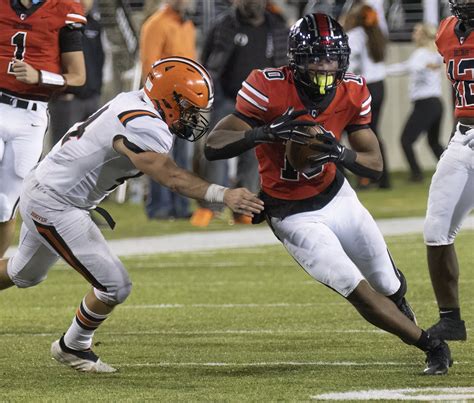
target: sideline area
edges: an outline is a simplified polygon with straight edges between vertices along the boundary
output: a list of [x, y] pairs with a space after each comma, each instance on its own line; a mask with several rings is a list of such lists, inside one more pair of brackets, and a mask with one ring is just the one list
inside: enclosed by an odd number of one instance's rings
[[[185, 233], [152, 237], [130, 238], [108, 241], [110, 248], [119, 256], [126, 256], [181, 252], [200, 251], [231, 248], [264, 246], [278, 244], [279, 242], [265, 223], [260, 225], [237, 230], [233, 230], [191, 233]], [[417, 233], [422, 234], [424, 218], [419, 217], [411, 218], [381, 219], [376, 221], [384, 236], [400, 235]], [[470, 215], [464, 222], [461, 230], [474, 230], [474, 216]], [[7, 252], [7, 257], [13, 255], [16, 249], [12, 247]]]

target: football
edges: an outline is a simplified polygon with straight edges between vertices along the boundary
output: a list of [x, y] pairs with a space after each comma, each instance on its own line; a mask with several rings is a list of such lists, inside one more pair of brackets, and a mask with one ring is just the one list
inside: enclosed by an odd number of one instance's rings
[[[310, 144], [321, 143], [321, 141], [314, 137], [308, 140], [308, 144], [301, 144], [291, 140], [286, 141], [286, 155], [288, 160], [293, 168], [298, 171], [304, 173], [311, 171], [310, 162], [308, 159], [309, 156], [317, 155], [319, 153], [324, 154], [324, 152], [320, 152], [309, 147]], [[322, 131], [319, 125], [314, 126], [307, 126], [299, 127], [298, 129], [308, 134], [312, 135], [321, 134]]]

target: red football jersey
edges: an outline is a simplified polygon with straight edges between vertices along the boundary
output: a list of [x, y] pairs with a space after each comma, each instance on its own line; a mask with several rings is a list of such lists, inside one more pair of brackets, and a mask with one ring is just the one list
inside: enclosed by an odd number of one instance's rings
[[[292, 106], [297, 110], [306, 109], [297, 92], [291, 70], [286, 66], [279, 68], [271, 68], [263, 70], [253, 70], [243, 83], [237, 97], [236, 110], [247, 117], [267, 123], [272, 121], [286, 111], [288, 107]], [[285, 154], [285, 146], [281, 143], [267, 143], [256, 146], [256, 154], [259, 161], [259, 168], [264, 192], [276, 198], [288, 200], [299, 200], [311, 197], [321, 192], [331, 184], [336, 174], [336, 167], [334, 163], [325, 164], [322, 169], [309, 175], [297, 172], [289, 163]], [[352, 125], [368, 125], [371, 120], [371, 96], [362, 77], [347, 73], [344, 80], [336, 89], [336, 94], [328, 107], [320, 115], [312, 118], [316, 111], [312, 111], [298, 119], [314, 121], [322, 125], [339, 140], [345, 128]]]
[[447, 75], [451, 81], [456, 92], [455, 113], [455, 117], [474, 117], [474, 34], [472, 33], [466, 38], [458, 38], [455, 32], [455, 27], [458, 21], [457, 17], [451, 16], [442, 21], [438, 30], [436, 42], [439, 52], [444, 59]]
[[61, 67], [59, 41], [59, 30], [69, 24], [85, 24], [87, 21], [83, 14], [82, 6], [78, 0], [47, 0], [39, 5], [23, 12], [18, 12], [12, 7], [11, 0], [0, 0], [0, 87], [11, 92], [28, 97], [28, 95], [36, 97], [48, 97], [54, 89], [24, 83], [16, 80], [15, 76], [9, 73], [11, 61], [15, 58], [26, 62], [35, 68], [61, 74]]

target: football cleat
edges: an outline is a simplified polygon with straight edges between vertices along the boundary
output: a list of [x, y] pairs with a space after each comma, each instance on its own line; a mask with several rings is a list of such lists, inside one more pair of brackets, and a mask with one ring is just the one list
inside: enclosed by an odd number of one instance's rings
[[97, 355], [91, 350], [80, 351], [71, 349], [66, 346], [64, 342], [64, 336], [58, 340], [54, 341], [51, 346], [51, 353], [53, 358], [60, 363], [69, 366], [78, 371], [85, 372], [108, 373], [116, 372], [117, 370], [109, 365], [101, 361]]
[[417, 325], [417, 320], [415, 314], [413, 310], [408, 302], [404, 296], [401, 301], [397, 306], [400, 311], [413, 322]]
[[445, 340], [465, 341], [467, 338], [467, 334], [464, 320], [458, 320], [447, 318], [441, 318], [438, 322], [426, 330], [430, 335], [431, 337], [438, 338]]
[[427, 365], [424, 371], [424, 375], [442, 375], [447, 374], [449, 367], [451, 367], [453, 363], [449, 347], [445, 342], [441, 340], [437, 340], [437, 343], [434, 341], [436, 345], [426, 352], [426, 361]]

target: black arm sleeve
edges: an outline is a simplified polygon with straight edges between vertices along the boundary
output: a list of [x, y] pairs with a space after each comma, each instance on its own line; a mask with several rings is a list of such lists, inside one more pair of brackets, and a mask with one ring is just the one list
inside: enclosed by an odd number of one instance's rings
[[215, 142], [217, 141], [206, 142], [204, 149], [205, 158], [211, 161], [222, 159], [227, 159], [235, 157], [256, 146], [253, 132], [254, 128], [244, 132], [235, 132], [235, 136], [230, 131], [228, 136], [220, 136], [221, 138], [225, 137], [224, 141]]
[[82, 51], [83, 49], [82, 35], [82, 31], [78, 29], [73, 29], [67, 26], [60, 29], [59, 36], [59, 41], [60, 53], [64, 53], [78, 51]]
[[340, 161], [343, 166], [358, 176], [365, 177], [370, 179], [377, 180], [382, 176], [382, 171], [378, 171], [367, 167], [360, 164], [356, 162], [356, 158], [357, 154], [355, 151], [345, 148], [343, 157]]
[[253, 128], [245, 132], [232, 132], [230, 131], [228, 135], [218, 137], [210, 135], [207, 140], [204, 149], [205, 158], [211, 161], [215, 160], [232, 158], [239, 155], [248, 150], [256, 146], [256, 136], [260, 127], [264, 125], [264, 122], [250, 118], [236, 111], [233, 114], [250, 125]]

